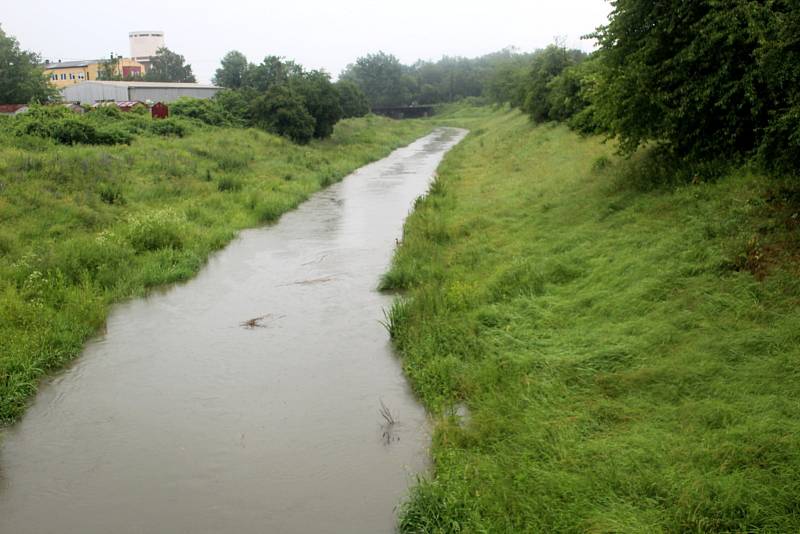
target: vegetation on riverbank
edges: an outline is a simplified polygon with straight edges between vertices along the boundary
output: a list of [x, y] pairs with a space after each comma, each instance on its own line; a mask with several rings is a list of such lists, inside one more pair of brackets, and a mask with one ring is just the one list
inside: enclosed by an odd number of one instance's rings
[[[179, 120], [183, 137], [159, 135], [149, 128], [173, 123], [153, 120], [146, 115], [114, 120], [114, 130], [122, 136], [133, 123], [148, 126], [118, 145], [60, 145], [50, 136], [28, 135], [6, 127], [0, 137], [0, 422], [12, 421], [21, 415], [41, 376], [75, 358], [88, 338], [102, 327], [111, 302], [147, 292], [148, 288], [189, 278], [203, 265], [209, 255], [229, 242], [240, 229], [271, 222], [318, 190], [338, 180], [355, 169], [428, 132], [432, 125], [415, 121], [396, 122], [373, 116], [339, 122], [331, 138], [300, 147], [282, 138], [255, 129], [221, 128]], [[93, 118], [54, 118], [58, 131], [73, 132], [72, 125], [94, 125]], [[40, 126], [52, 123], [40, 120], [31, 123]]]
[[[744, 169], [714, 181], [655, 187], [651, 175], [658, 171], [647, 149], [628, 160], [616, 157], [614, 144], [577, 136], [564, 126], [533, 125], [520, 113], [483, 110], [454, 113], [448, 123], [467, 125], [473, 132], [445, 158], [438, 179], [407, 221], [403, 241], [382, 286], [405, 291], [388, 314], [388, 325], [412, 386], [436, 419], [432, 477], [421, 480], [403, 509], [400, 525], [403, 532], [712, 532], [797, 531], [800, 527], [800, 383], [797, 363], [800, 358], [800, 236], [800, 192], [791, 180], [769, 179]], [[453, 414], [461, 404], [469, 409], [464, 419]]]

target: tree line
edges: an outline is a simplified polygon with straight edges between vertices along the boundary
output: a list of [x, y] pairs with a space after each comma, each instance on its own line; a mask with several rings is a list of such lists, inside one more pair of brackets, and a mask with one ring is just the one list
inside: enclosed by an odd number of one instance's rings
[[[800, 0], [666, 0], [655, 3], [648, 0], [615, 0], [608, 22], [589, 35], [599, 46], [590, 54], [557, 43], [529, 54], [511, 48], [474, 59], [451, 57], [405, 65], [392, 55], [381, 51], [361, 57], [346, 67], [335, 84], [325, 71], [307, 70], [291, 61], [269, 55], [256, 65], [236, 50], [225, 55], [213, 81], [224, 88], [205, 115], [209, 121], [228, 119], [273, 131], [302, 143], [314, 137], [326, 137], [340, 118], [363, 115], [372, 108], [435, 104], [477, 97], [519, 108], [535, 122], [560, 121], [585, 134], [601, 133], [617, 140], [623, 153], [630, 154], [647, 145], [663, 161], [694, 176], [712, 175], [732, 164], [755, 160], [771, 172], [800, 174]], [[53, 93], [42, 76], [37, 55], [19, 50], [18, 42], [0, 31], [0, 101], [21, 102], [51, 98]], [[148, 79], [163, 81], [190, 81], [195, 79], [182, 56], [162, 48]]]
[[250, 63], [242, 52], [232, 51], [224, 56], [214, 76], [214, 84], [227, 88], [215, 97], [214, 102], [226, 113], [242, 124], [261, 128], [288, 137], [298, 143], [306, 143], [313, 138], [326, 138], [332, 134], [334, 126], [340, 119], [366, 115], [370, 109], [363, 94], [356, 85], [345, 81], [333, 83], [329, 74], [321, 70], [307, 70], [293, 61], [274, 56], [267, 56], [258, 64]]
[[649, 146], [665, 177], [712, 178], [734, 165], [752, 161], [771, 173], [800, 176], [800, 3], [796, 0], [707, 0], [692, 2], [671, 0], [654, 3], [649, 0], [616, 0], [608, 22], [589, 36], [597, 41], [598, 49], [589, 55], [556, 44], [536, 52], [529, 58], [516, 58], [497, 69], [486, 90], [495, 102], [507, 103], [528, 113], [534, 122], [565, 121], [573, 128], [584, 133], [602, 133], [618, 141], [622, 153], [629, 154]]

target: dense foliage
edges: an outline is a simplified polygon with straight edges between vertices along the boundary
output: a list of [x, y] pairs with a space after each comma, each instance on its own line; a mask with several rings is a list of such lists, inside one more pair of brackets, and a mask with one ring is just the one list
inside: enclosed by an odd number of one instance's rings
[[777, 173], [800, 174], [800, 45], [800, 3], [796, 0], [747, 0], [687, 2], [676, 0], [654, 3], [647, 0], [615, 0], [609, 22], [593, 34], [600, 47], [588, 60], [585, 54], [554, 45], [533, 54], [532, 58], [498, 68], [487, 92], [496, 102], [506, 102], [527, 112], [534, 122], [567, 121], [572, 127], [588, 134], [604, 131], [618, 140], [621, 151], [629, 155], [643, 146], [655, 147], [661, 161], [683, 177], [712, 176], [731, 164], [741, 163], [755, 156], [764, 168]]
[[121, 112], [114, 104], [91, 109], [80, 115], [61, 105], [34, 106], [27, 112], [14, 117], [7, 118], [5, 124], [8, 132], [24, 146], [28, 137], [48, 139], [62, 145], [108, 145], [129, 144], [139, 135], [174, 136], [183, 137], [188, 131], [189, 127], [183, 120], [176, 118], [161, 120], [152, 119], [143, 105], [140, 111]]
[[348, 80], [340, 80], [334, 84], [339, 94], [339, 100], [342, 110], [342, 117], [347, 118], [364, 116], [370, 112], [370, 106], [366, 96], [356, 83]]
[[144, 78], [146, 81], [157, 82], [195, 83], [196, 79], [192, 71], [191, 65], [186, 64], [184, 56], [171, 51], [165, 47], [157, 49], [156, 55], [152, 59]]
[[237, 122], [234, 116], [225, 109], [217, 99], [203, 99], [187, 97], [181, 97], [170, 104], [169, 108], [170, 112], [173, 116], [191, 119], [210, 125], [217, 126], [224, 126], [235, 125]]
[[363, 91], [372, 107], [393, 107], [415, 105], [426, 105], [453, 102], [470, 97], [482, 97], [488, 93], [498, 69], [528, 56], [513, 49], [506, 49], [499, 52], [472, 59], [460, 57], [443, 57], [437, 61], [419, 61], [411, 65], [404, 65], [394, 56], [381, 51], [358, 58], [353, 64], [348, 65], [340, 75], [340, 79], [354, 83]]
[[36, 54], [32, 52], [21, 50], [18, 41], [12, 36], [6, 34], [0, 26], [0, 104], [23, 104], [35, 101], [43, 102], [53, 97], [55, 92], [46, 80], [41, 63], [41, 58]]
[[[250, 64], [241, 52], [233, 51], [226, 54], [214, 78], [215, 82], [227, 88], [215, 97], [216, 104], [236, 122], [258, 127], [287, 137], [298, 143], [307, 143], [313, 138], [325, 138], [331, 136], [335, 124], [343, 117], [363, 116], [369, 110], [364, 110], [364, 97], [357, 87], [351, 86], [340, 92], [339, 87], [332, 83], [328, 74], [317, 70], [307, 71], [294, 62], [274, 56], [268, 56], [259, 64]], [[344, 114], [344, 105], [348, 107], [348, 114]]]
[[352, 81], [360, 87], [366, 96], [372, 108], [409, 105], [412, 101], [413, 97], [412, 93], [413, 79], [406, 74], [406, 69], [395, 56], [381, 52], [356, 59], [355, 63], [348, 66], [340, 75], [340, 79]]

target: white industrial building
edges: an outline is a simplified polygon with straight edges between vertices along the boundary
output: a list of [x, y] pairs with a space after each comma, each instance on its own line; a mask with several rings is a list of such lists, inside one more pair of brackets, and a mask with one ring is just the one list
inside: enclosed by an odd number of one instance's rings
[[74, 85], [68, 86], [61, 90], [65, 102], [76, 102], [82, 104], [94, 104], [100, 102], [121, 102], [125, 101], [158, 102], [168, 103], [174, 101], [183, 96], [198, 98], [212, 98], [221, 88], [216, 86], [193, 83], [175, 83], [128, 81], [88, 81]]
[[134, 31], [129, 33], [130, 52], [131, 58], [145, 66], [145, 70], [149, 70], [152, 57], [156, 56], [157, 50], [166, 46], [165, 43], [164, 31], [158, 31], [148, 30], [146, 31]]

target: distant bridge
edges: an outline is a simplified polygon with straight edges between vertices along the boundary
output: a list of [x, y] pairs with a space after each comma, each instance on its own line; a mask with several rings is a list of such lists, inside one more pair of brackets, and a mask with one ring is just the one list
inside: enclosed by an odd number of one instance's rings
[[396, 119], [415, 118], [427, 117], [432, 116], [435, 112], [435, 106], [403, 106], [401, 107], [381, 107], [373, 108], [372, 111], [375, 114], [385, 116]]

